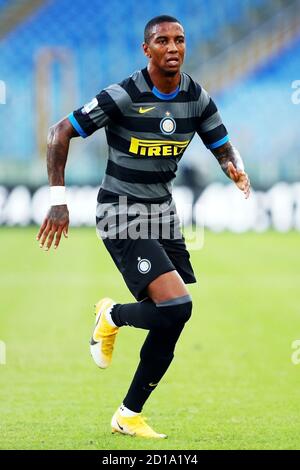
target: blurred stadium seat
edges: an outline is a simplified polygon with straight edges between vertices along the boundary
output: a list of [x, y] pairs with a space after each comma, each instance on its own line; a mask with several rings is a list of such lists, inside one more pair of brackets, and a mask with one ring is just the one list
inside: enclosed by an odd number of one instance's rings
[[[300, 147], [297, 129], [299, 118], [300, 106], [293, 104], [291, 83], [299, 77], [299, 57], [300, 41], [298, 40], [274, 59], [260, 67], [255, 72], [235, 83], [218, 96], [217, 101], [233, 142], [240, 150], [244, 158], [253, 183], [255, 188], [266, 189], [271, 186], [274, 182], [282, 180], [292, 182], [299, 181], [300, 175], [300, 162], [299, 155]], [[220, 175], [216, 174], [214, 164], [208, 156], [203, 155], [207, 160], [207, 164], [211, 169], [209, 173], [212, 179], [219, 179]], [[192, 160], [196, 160], [197, 156], [195, 154]], [[193, 148], [194, 153], [199, 150]]]
[[[13, 28], [0, 38], [0, 79], [6, 83], [6, 105], [0, 105], [0, 183], [10, 185], [22, 182], [35, 187], [46, 181], [44, 158], [46, 149], [46, 137], [48, 126], [88, 100], [104, 86], [120, 80], [146, 64], [140, 45], [142, 41], [144, 24], [153, 16], [164, 13], [178, 17], [185, 27], [188, 45], [188, 50], [185, 70], [192, 74], [200, 62], [204, 68], [209, 59], [230, 45], [246, 37], [250, 29], [263, 28], [265, 20], [279, 13], [284, 19], [284, 7], [294, 2], [275, 0], [191, 0], [184, 2], [169, 2], [165, 0], [145, 0], [141, 3], [131, 0], [102, 2], [95, 0], [52, 0], [41, 2], [26, 2], [36, 8], [25, 16], [15, 19]], [[293, 38], [288, 46], [275, 56], [269, 57], [257, 69], [217, 94], [216, 98], [233, 141], [240, 147], [254, 184], [260, 187], [268, 186], [281, 179], [296, 181], [300, 178], [298, 133], [299, 108], [291, 103], [291, 82], [299, 78], [299, 40]], [[96, 184], [100, 183], [105, 164], [106, 151], [103, 132], [86, 141], [72, 144], [72, 157], [68, 169], [68, 182], [79, 184]], [[6, 15], [17, 15], [14, 1], [0, 0], [0, 18]], [[197, 156], [205, 151], [198, 140], [192, 151]], [[209, 166], [208, 181], [216, 177], [215, 167]]]

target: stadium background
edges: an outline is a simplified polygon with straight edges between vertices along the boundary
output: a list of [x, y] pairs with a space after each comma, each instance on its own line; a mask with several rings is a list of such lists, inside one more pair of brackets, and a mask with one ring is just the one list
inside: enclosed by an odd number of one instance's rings
[[[194, 201], [195, 212], [208, 228], [219, 233], [206, 232], [204, 249], [193, 253], [193, 262], [202, 285], [191, 288], [196, 306], [204, 305], [201, 315], [194, 318], [179, 347], [178, 364], [166, 375], [165, 384], [152, 399], [156, 426], [164, 424], [177, 438], [161, 445], [167, 448], [294, 448], [298, 446], [299, 427], [295, 418], [299, 370], [290, 361], [292, 342], [300, 336], [298, 299], [299, 279], [300, 182], [299, 135], [300, 89], [300, 0], [194, 0], [180, 1], [90, 0], [0, 0], [0, 231], [1, 245], [0, 370], [0, 448], [143, 448], [144, 444], [112, 439], [106, 435], [109, 418], [128, 383], [128, 371], [134, 369], [142, 332], [124, 331], [112, 370], [104, 382], [99, 378], [98, 393], [94, 386], [96, 372], [88, 360], [86, 338], [91, 327], [90, 306], [101, 292], [128, 302], [127, 291], [106, 253], [100, 248], [92, 228], [74, 228], [69, 241], [54, 255], [41, 253], [34, 244], [35, 227], [26, 227], [41, 222], [48, 205], [46, 165], [46, 139], [49, 126], [88, 101], [105, 86], [121, 80], [146, 64], [141, 47], [144, 25], [153, 16], [164, 13], [178, 17], [186, 29], [187, 53], [184, 69], [202, 84], [216, 100], [232, 141], [240, 151], [251, 179], [253, 190], [250, 200], [245, 202], [234, 186], [228, 183], [211, 154], [196, 136], [181, 163], [174, 193], [178, 201]], [[105, 168], [107, 152], [103, 130], [86, 140], [76, 139], [72, 142], [67, 170], [72, 225], [94, 225], [95, 196]], [[192, 386], [184, 388], [194, 370], [194, 361], [199, 370]], [[184, 427], [184, 439], [177, 423], [173, 425], [174, 408]], [[195, 218], [190, 211], [185, 217], [189, 224]], [[193, 426], [186, 422], [187, 412], [193, 419]], [[99, 393], [105, 396], [105, 406], [99, 402]], [[175, 393], [169, 405], [168, 390]], [[241, 236], [225, 232], [248, 232]], [[182, 393], [187, 400], [182, 409]]]

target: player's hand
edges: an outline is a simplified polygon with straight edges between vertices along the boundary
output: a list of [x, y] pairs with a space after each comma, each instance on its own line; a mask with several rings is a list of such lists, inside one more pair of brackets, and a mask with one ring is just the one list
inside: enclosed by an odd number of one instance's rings
[[249, 197], [250, 193], [250, 180], [247, 174], [243, 171], [239, 170], [234, 166], [232, 162], [229, 162], [227, 168], [229, 177], [232, 179], [240, 190], [243, 191], [246, 199]]
[[40, 243], [40, 247], [43, 248], [45, 244], [45, 251], [49, 250], [55, 237], [54, 248], [56, 249], [59, 245], [62, 233], [63, 233], [65, 238], [68, 238], [69, 217], [69, 213], [67, 205], [59, 205], [55, 206], [51, 206], [48, 213], [41, 226], [36, 238]]

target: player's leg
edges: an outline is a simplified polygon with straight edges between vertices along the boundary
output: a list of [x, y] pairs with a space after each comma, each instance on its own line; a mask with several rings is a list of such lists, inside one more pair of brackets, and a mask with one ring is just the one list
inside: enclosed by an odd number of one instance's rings
[[167, 330], [150, 330], [140, 352], [140, 362], [126, 396], [122, 404], [114, 414], [111, 421], [112, 431], [126, 434], [137, 435], [141, 437], [158, 438], [163, 438], [168, 437], [164, 434], [160, 434], [154, 431], [144, 420], [141, 414], [142, 409], [146, 401], [155, 389], [170, 365], [174, 356], [174, 349], [184, 325], [177, 326]]
[[148, 285], [147, 289], [147, 293], [154, 303], [158, 304], [173, 298], [189, 295], [189, 293], [184, 282], [176, 270], [170, 272], [162, 274], [155, 279]]
[[190, 298], [187, 290], [181, 278], [175, 270], [161, 275], [151, 282], [147, 291], [149, 298], [142, 302], [138, 302], [126, 304], [116, 304], [110, 299], [106, 298], [101, 300], [96, 306], [96, 322], [90, 343], [90, 348], [91, 354], [96, 364], [101, 368], [107, 368], [111, 363], [115, 339], [120, 327], [125, 326], [131, 326], [149, 330], [156, 329], [169, 330], [177, 325], [182, 325], [189, 319], [190, 313]]
[[[91, 354], [96, 364], [101, 368], [106, 368], [111, 363], [115, 340], [120, 326], [129, 325], [140, 328], [150, 329], [154, 327], [168, 327], [171, 319], [169, 315], [163, 313], [167, 308], [158, 310], [155, 304], [150, 300], [140, 303], [122, 304], [115, 304], [112, 299], [104, 298], [96, 306], [96, 322], [90, 343]], [[147, 287], [151, 282], [162, 274], [175, 270], [174, 266], [158, 240], [106, 239], [104, 243], [134, 296], [139, 300], [144, 298], [147, 294]], [[180, 317], [183, 308], [179, 307], [177, 315]]]
[[[165, 373], [173, 359], [176, 344], [185, 324], [191, 316], [192, 308], [192, 301], [184, 283], [176, 271], [163, 274], [156, 279], [149, 285], [147, 291], [150, 298], [148, 302], [152, 302], [153, 316], [158, 317], [167, 318], [169, 321], [163, 322], [156, 321], [158, 326], [151, 328], [141, 350], [140, 357], [140, 362], [129, 390], [124, 400], [124, 405], [128, 408], [136, 412], [141, 412], [144, 404], [150, 394], [155, 388]], [[140, 311], [141, 317], [144, 313]]]
[[[147, 292], [150, 298], [148, 302], [152, 302], [153, 314], [155, 308], [161, 316], [167, 316], [170, 320], [167, 325], [151, 328], [143, 345], [140, 354], [140, 362], [123, 403], [119, 409], [115, 414], [112, 421], [113, 430], [120, 432], [131, 433], [134, 427], [130, 424], [136, 420], [140, 420], [140, 414], [145, 403], [162, 378], [169, 367], [174, 356], [175, 347], [186, 321], [190, 318], [192, 307], [192, 302], [185, 285], [176, 271], [163, 274], [156, 279], [148, 286]], [[144, 431], [146, 437], [166, 437], [140, 425], [139, 431]], [[129, 309], [126, 318], [130, 317]], [[142, 317], [143, 313], [140, 309], [140, 314]], [[135, 321], [135, 317], [130, 321]]]
[[114, 305], [110, 312], [110, 316], [114, 325], [118, 327], [127, 325], [148, 330], [157, 329], [161, 328], [166, 329], [170, 328], [177, 323], [184, 323], [190, 318], [190, 304], [191, 300], [188, 292], [182, 280], [176, 271], [172, 271], [161, 275], [155, 280], [150, 285], [148, 293], [148, 298], [141, 302]]
[[[158, 240], [144, 239], [133, 240], [129, 238], [115, 238], [117, 239], [106, 238], [103, 241], [117, 267], [121, 272], [128, 287], [137, 300], [141, 300], [147, 296], [146, 290], [148, 285], [161, 274], [175, 270], [175, 268], [164, 250]], [[158, 324], [158, 322], [169, 321], [157, 314], [152, 301], [147, 301], [142, 304], [137, 303], [124, 305], [116, 304], [111, 313], [114, 302], [110, 299], [105, 298], [98, 302], [96, 306], [96, 322], [90, 343], [90, 349], [92, 357], [97, 365], [102, 368], [106, 368], [110, 363], [112, 358], [114, 343], [117, 334], [119, 330], [119, 326], [128, 325], [149, 329]], [[132, 318], [127, 319], [127, 311]], [[141, 316], [141, 308], [144, 313]], [[119, 312], [121, 316], [119, 319]]]
[[[108, 240], [105, 244], [133, 295], [139, 300], [150, 297], [142, 302], [111, 305], [103, 310], [106, 315], [100, 315], [111, 328], [118, 328], [125, 325], [129, 325], [150, 330], [146, 340], [141, 350], [141, 360], [125, 400], [126, 406], [116, 412], [112, 420], [112, 426], [114, 430], [128, 434], [135, 434], [146, 437], [165, 437], [154, 432], [143, 420], [139, 412], [147, 398], [154, 389], [169, 366], [173, 358], [175, 346], [184, 325], [191, 315], [191, 300], [181, 276], [176, 271], [174, 265], [159, 240]], [[193, 279], [188, 278], [187, 282], [194, 282]], [[188, 263], [181, 260], [181, 265]]]
[[172, 298], [187, 295], [187, 291], [184, 283], [192, 283], [196, 281], [183, 238], [158, 241], [156, 240], [104, 240], [105, 245], [117, 266], [120, 270], [128, 287], [137, 299], [144, 299], [148, 294], [150, 298], [143, 302], [118, 305], [113, 309], [113, 315], [110, 314], [114, 303], [111, 299], [102, 299], [96, 306], [96, 323], [91, 341], [91, 353], [96, 364], [102, 368], [108, 367], [112, 358], [114, 343], [120, 326], [129, 325], [140, 328], [151, 329], [156, 327], [163, 328], [169, 327], [171, 319], [173, 323], [175, 317], [185, 316], [185, 306], [178, 307], [174, 312], [172, 308], [172, 317], [168, 313], [168, 309], [163, 310], [155, 308], [156, 304]]

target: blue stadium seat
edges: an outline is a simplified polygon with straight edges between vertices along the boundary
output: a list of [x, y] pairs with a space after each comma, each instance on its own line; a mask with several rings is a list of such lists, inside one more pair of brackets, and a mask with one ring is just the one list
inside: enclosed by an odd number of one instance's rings
[[[206, 41], [215, 42], [224, 40], [224, 26], [238, 24], [246, 19], [250, 8], [262, 6], [270, 0], [222, 0], [191, 0], [184, 2], [169, 2], [169, 0], [145, 0], [141, 3], [134, 0], [110, 0], [101, 3], [97, 0], [57, 0], [53, 2], [47, 2], [33, 14], [22, 24], [18, 26], [0, 41], [0, 80], [6, 81], [7, 91], [7, 106], [0, 106], [0, 128], [3, 135], [10, 135], [12, 128], [19, 131], [9, 139], [0, 139], [0, 160], [33, 161], [38, 158], [36, 129], [37, 109], [36, 85], [37, 81], [36, 66], [38, 57], [45, 48], [65, 48], [76, 67], [72, 75], [74, 83], [69, 86], [75, 91], [70, 104], [71, 109], [76, 107], [87, 101], [102, 88], [109, 84], [120, 80], [147, 63], [141, 48], [144, 25], [151, 17], [164, 13], [178, 17], [185, 27], [190, 57]], [[296, 79], [299, 68], [299, 54], [295, 53], [300, 44], [296, 44], [278, 59], [259, 70], [257, 74], [241, 84], [235, 94], [239, 99], [237, 105], [224, 95], [221, 100], [227, 120], [238, 134], [239, 123], [245, 122], [244, 113], [247, 108], [247, 132], [255, 138], [257, 149], [264, 140], [264, 127], [270, 118], [278, 112], [284, 115], [285, 111], [282, 95], [282, 84], [289, 89], [291, 80]], [[60, 87], [61, 74], [57, 72], [51, 74], [53, 82], [50, 87], [49, 104], [51, 120], [58, 120], [61, 116], [61, 107], [62, 95]], [[270, 88], [277, 95], [266, 105], [265, 100]], [[0, 8], [7, 6], [9, 0], [0, 0]], [[253, 158], [262, 158], [263, 153], [258, 151]]]

